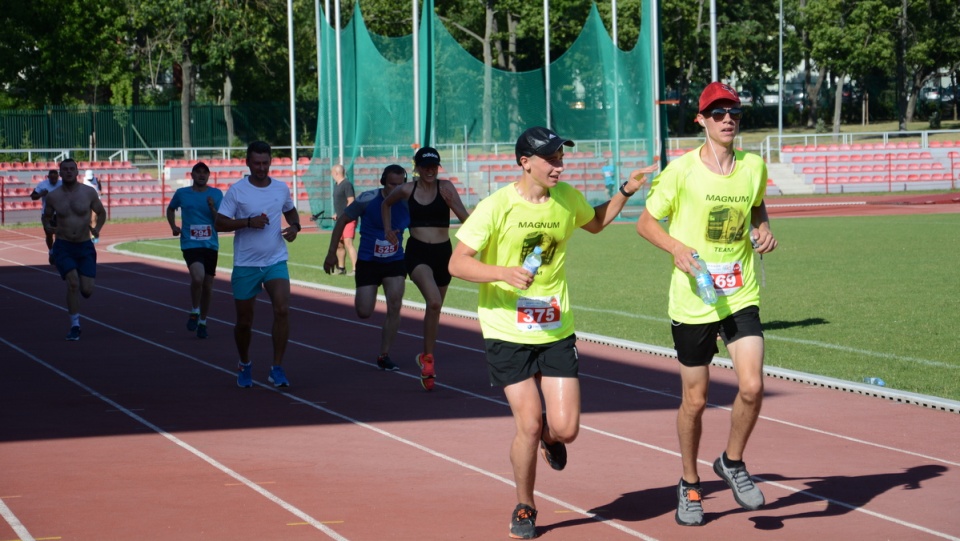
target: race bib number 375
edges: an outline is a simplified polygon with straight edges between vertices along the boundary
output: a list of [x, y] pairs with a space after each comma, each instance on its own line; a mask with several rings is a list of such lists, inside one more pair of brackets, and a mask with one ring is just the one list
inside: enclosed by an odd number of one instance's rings
[[555, 296], [547, 297], [529, 297], [519, 296], [517, 303], [517, 328], [524, 332], [556, 329], [561, 327], [561, 311], [559, 299]]

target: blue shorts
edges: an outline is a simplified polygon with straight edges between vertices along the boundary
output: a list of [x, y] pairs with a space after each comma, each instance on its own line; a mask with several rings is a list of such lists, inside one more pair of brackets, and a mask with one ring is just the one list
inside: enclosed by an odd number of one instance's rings
[[95, 247], [91, 240], [80, 242], [71, 242], [57, 238], [52, 247], [56, 268], [64, 280], [71, 270], [77, 270], [79, 275], [92, 278], [96, 278], [96, 269], [97, 255]]
[[246, 267], [244, 266], [234, 267], [231, 278], [231, 282], [234, 298], [237, 300], [247, 300], [256, 297], [262, 289], [262, 285], [266, 282], [277, 279], [282, 279], [289, 280], [289, 274], [286, 261], [282, 261], [267, 267]]

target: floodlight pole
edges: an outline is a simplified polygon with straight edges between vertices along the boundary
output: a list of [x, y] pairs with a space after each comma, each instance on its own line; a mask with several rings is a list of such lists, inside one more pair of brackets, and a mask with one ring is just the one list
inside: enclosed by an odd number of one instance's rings
[[298, 200], [297, 149], [296, 124], [296, 99], [294, 51], [293, 18], [293, 9], [292, 0], [287, 0], [288, 47], [289, 51], [288, 59], [289, 65], [290, 107], [290, 122], [292, 170], [293, 198], [295, 208], [297, 208]]
[[551, 92], [550, 69], [550, 48], [549, 25], [549, 0], [544, 0], [544, 54], [545, 62], [544, 66], [545, 96], [546, 127], [551, 128]]
[[619, 88], [618, 59], [619, 55], [618, 40], [617, 0], [612, 0], [611, 5], [612, 15], [612, 44], [613, 74], [614, 86], [613, 90], [614, 102], [614, 112], [613, 117], [614, 137], [612, 153], [614, 160], [614, 177], [619, 184], [620, 174], [620, 133], [619, 110]]
[[783, 0], [779, 0], [779, 68], [778, 91], [779, 95], [778, 102], [778, 156], [779, 150], [782, 146], [783, 120], [783, 105], [784, 97], [783, 88], [784, 84], [783, 69], [783, 30], [784, 26], [783, 21]]
[[341, 35], [341, 21], [340, 4], [339, 0], [334, 0], [335, 10], [336, 38], [336, 65], [337, 87], [338, 128], [339, 164], [343, 166], [344, 156], [343, 113], [342, 80]]
[[716, 0], [710, 0], [710, 29], [711, 51], [711, 71], [712, 81], [719, 81], [717, 54], [716, 18]]
[[419, 29], [418, 0], [412, 0], [412, 14], [413, 68], [413, 121], [414, 143], [418, 144], [421, 142], [420, 125], [420, 92], [419, 39]]

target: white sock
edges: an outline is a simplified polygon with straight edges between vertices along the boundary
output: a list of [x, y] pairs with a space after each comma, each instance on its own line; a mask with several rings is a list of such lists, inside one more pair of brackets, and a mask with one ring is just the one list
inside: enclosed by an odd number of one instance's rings
[[198, 321], [198, 325], [206, 325], [206, 319], [199, 319]]
[[80, 314], [78, 313], [76, 314], [72, 314], [70, 315], [71, 319], [71, 326], [79, 326], [80, 324]]

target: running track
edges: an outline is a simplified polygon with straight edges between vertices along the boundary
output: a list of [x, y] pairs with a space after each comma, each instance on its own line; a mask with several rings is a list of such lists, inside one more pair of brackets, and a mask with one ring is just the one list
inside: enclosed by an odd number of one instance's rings
[[[47, 260], [39, 229], [0, 230], [0, 367], [0, 540], [393, 540], [506, 539], [509, 514], [516, 502], [507, 452], [514, 427], [501, 392], [487, 385], [478, 322], [467, 316], [445, 314], [438, 352], [438, 389], [422, 392], [412, 358], [420, 346], [421, 311], [407, 306], [394, 352], [402, 372], [382, 373], [374, 365], [382, 310], [367, 323], [356, 320], [350, 295], [297, 285], [293, 290], [290, 343], [285, 364], [293, 387], [280, 393], [266, 383], [269, 353], [269, 302], [261, 294], [253, 343], [255, 389], [237, 389], [228, 274], [218, 275], [208, 341], [198, 340], [185, 330], [186, 274], [183, 264], [147, 261], [101, 250], [95, 295], [82, 303], [84, 333], [80, 342], [65, 343], [64, 286]], [[675, 488], [680, 472], [674, 421], [679, 383], [672, 358], [581, 340], [582, 429], [564, 473], [538, 466], [539, 536], [548, 540], [693, 539], [788, 540], [833, 539], [960, 540], [960, 435], [957, 414], [767, 377], [764, 408], [746, 457], [767, 498], [766, 508], [743, 512], [709, 466], [723, 448], [735, 380], [730, 370], [714, 367], [710, 409], [706, 413], [701, 457], [707, 525], [687, 529], [674, 524]], [[126, 240], [169, 235], [164, 224], [107, 224], [101, 246]]]

